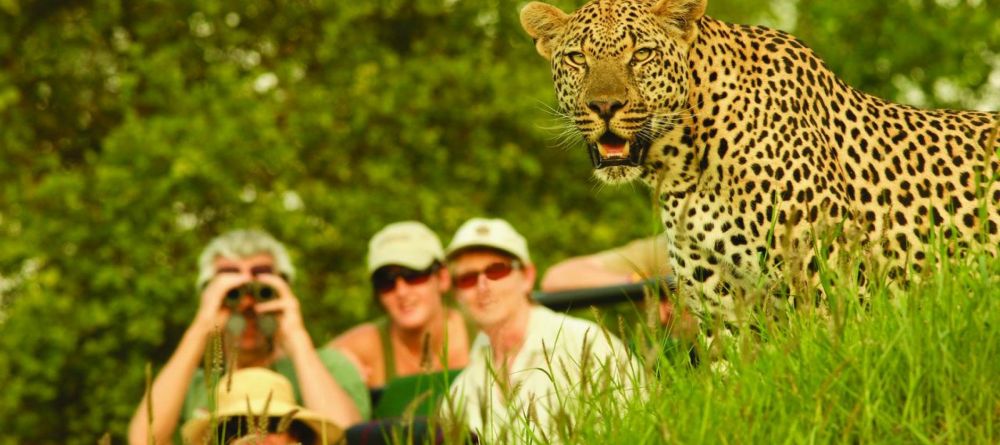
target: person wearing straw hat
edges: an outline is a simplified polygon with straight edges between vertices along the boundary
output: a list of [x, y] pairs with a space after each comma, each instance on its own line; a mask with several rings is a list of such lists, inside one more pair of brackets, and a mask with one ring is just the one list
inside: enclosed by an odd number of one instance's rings
[[[370, 411], [370, 401], [361, 377], [345, 354], [323, 348], [317, 350], [303, 322], [299, 301], [290, 287], [296, 274], [285, 247], [267, 233], [257, 230], [234, 230], [214, 238], [200, 254], [197, 288], [200, 293], [200, 304], [195, 316], [174, 352], [152, 383], [151, 390], [144, 395], [129, 425], [129, 442], [134, 445], [145, 444], [150, 437], [157, 443], [171, 443], [178, 425], [188, 419], [205, 415], [209, 410], [209, 393], [206, 381], [211, 381], [214, 372], [206, 374], [201, 367], [206, 354], [216, 360], [214, 368], [242, 369], [252, 367], [271, 367], [290, 380], [295, 395], [305, 407], [327, 416], [342, 428], [367, 418]], [[214, 354], [212, 338], [221, 333], [221, 357]]]
[[562, 405], [583, 396], [581, 381], [596, 377], [600, 387], [609, 393], [627, 397], [632, 390], [631, 376], [638, 378], [638, 369], [622, 342], [592, 322], [557, 313], [533, 303], [530, 296], [536, 275], [526, 240], [507, 221], [500, 219], [472, 218], [458, 229], [446, 251], [457, 299], [481, 331], [472, 346], [468, 365], [453, 383], [442, 406], [442, 414], [453, 421], [462, 422], [487, 443], [501, 443], [524, 440], [527, 436], [544, 442], [558, 441], [554, 418], [557, 412], [572, 413], [573, 408]]
[[291, 382], [281, 374], [265, 368], [252, 367], [238, 370], [224, 376], [215, 387], [216, 407], [214, 418], [209, 412], [189, 420], [180, 428], [184, 444], [200, 445], [214, 443], [224, 444], [247, 443], [266, 445], [282, 445], [299, 443], [303, 445], [324, 445], [336, 443], [342, 438], [343, 431], [332, 418], [300, 406], [296, 402]]
[[370, 389], [380, 387], [397, 377], [464, 367], [467, 362], [470, 340], [466, 324], [460, 312], [445, 305], [443, 295], [450, 287], [450, 276], [444, 265], [444, 250], [438, 236], [424, 224], [414, 221], [403, 221], [390, 224], [375, 234], [369, 242], [367, 265], [376, 304], [385, 311], [386, 316], [354, 327], [328, 343], [328, 347], [340, 350], [355, 360]]

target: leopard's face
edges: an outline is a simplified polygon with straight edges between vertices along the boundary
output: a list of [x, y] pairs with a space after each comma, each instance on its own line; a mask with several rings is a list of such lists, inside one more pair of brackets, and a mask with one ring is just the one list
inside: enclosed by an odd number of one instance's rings
[[[687, 52], [689, 43], [683, 30], [656, 12], [646, 1], [591, 2], [571, 15], [543, 17], [560, 22], [557, 29], [547, 28], [548, 34], [536, 35], [531, 25], [538, 24], [539, 16], [525, 18], [536, 3], [528, 5], [522, 13], [522, 22], [536, 40], [540, 52], [550, 58], [554, 82], [561, 111], [571, 120], [587, 144], [597, 178], [610, 183], [626, 182], [638, 178], [652, 142], [677, 125], [687, 106], [688, 84]], [[544, 9], [536, 14], [553, 14], [552, 9]]]

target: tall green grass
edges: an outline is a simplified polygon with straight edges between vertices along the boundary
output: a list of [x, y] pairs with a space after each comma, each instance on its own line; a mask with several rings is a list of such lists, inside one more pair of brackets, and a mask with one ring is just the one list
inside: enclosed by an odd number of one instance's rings
[[[757, 322], [757, 327], [723, 343], [713, 365], [690, 366], [686, 348], [661, 349], [662, 333], [643, 323], [625, 336], [633, 338], [654, 337], [654, 349], [638, 350], [642, 371], [632, 378], [645, 386], [643, 395], [624, 402], [599, 391], [582, 395], [583, 402], [561, 419], [559, 442], [634, 444], [656, 443], [707, 444], [894, 443], [1000, 443], [1000, 260], [985, 252], [949, 257], [946, 239], [932, 240], [931, 253], [919, 272], [912, 270], [907, 284], [877, 277], [869, 281], [864, 297], [858, 294], [859, 284], [848, 279], [867, 258], [857, 255], [837, 267], [847, 267], [847, 274], [825, 267], [816, 286], [825, 289], [825, 299], [816, 307], [790, 309], [772, 322]], [[615, 326], [608, 330], [617, 334], [622, 328]]]
[[[887, 288], [873, 289], [863, 305], [857, 296], [833, 285], [828, 304], [838, 310], [842, 324], [815, 313], [796, 311], [785, 325], [769, 328], [759, 341], [727, 351], [733, 369], [726, 376], [704, 372], [678, 373], [655, 389], [655, 410], [680, 442], [710, 443], [995, 443], [1000, 441], [996, 428], [1000, 415], [1000, 338], [996, 329], [1000, 324], [1000, 268], [996, 259], [975, 257], [963, 261], [941, 260], [925, 280], [900, 293]], [[683, 408], [669, 414], [672, 407]]]
[[[643, 313], [606, 327], [608, 331], [637, 344], [635, 354], [640, 366], [630, 373], [631, 384], [642, 386], [641, 394], [623, 401], [602, 384], [580, 384], [579, 404], [564, 407], [557, 419], [557, 437], [520, 433], [510, 438], [518, 443], [699, 444], [877, 444], [1000, 443], [1000, 260], [986, 252], [950, 257], [946, 240], [935, 240], [928, 260], [905, 288], [881, 279], [870, 280], [865, 297], [858, 295], [858, 284], [842, 277], [855, 275], [824, 267], [817, 285], [827, 294], [818, 311], [813, 307], [790, 309], [772, 322], [758, 322], [755, 329], [721, 343], [711, 360], [702, 344], [696, 344], [704, 360], [700, 366], [691, 366], [686, 347], [662, 348], [673, 341]], [[206, 365], [212, 387], [227, 383], [219, 362], [218, 340], [214, 340]], [[461, 425], [431, 418], [431, 426], [441, 426], [447, 443], [464, 442], [467, 433]], [[398, 429], [387, 432], [399, 443], [412, 443], [412, 436]], [[841, 266], [852, 272], [866, 259], [859, 255]], [[607, 374], [597, 371], [580, 379], [585, 382], [600, 382]]]
[[[1000, 260], [991, 253], [995, 246], [980, 246], [956, 256], [953, 241], [941, 236], [931, 236], [927, 260], [908, 270], [904, 280], [888, 278], [860, 248], [834, 262], [821, 261], [818, 281], [804, 288], [802, 277], [784, 276], [790, 282], [769, 285], [763, 292], [815, 294], [820, 289], [824, 298], [767, 310], [756, 313], [752, 329], [744, 327], [739, 335], [718, 342], [710, 354], [703, 339], [692, 344], [702, 357], [701, 366], [691, 365], [686, 345], [676, 343], [652, 319], [653, 301], [647, 302], [648, 314], [634, 308], [632, 316], [605, 324], [606, 330], [633, 344], [639, 366], [628, 373], [630, 384], [642, 388], [638, 395], [625, 399], [606, 383], [608, 374], [601, 369], [582, 377], [573, 398], [580, 402], [561, 407], [553, 432], [539, 433], [529, 414], [513, 427], [508, 440], [515, 443], [702, 444], [877, 444], [1000, 443]], [[221, 364], [219, 340], [215, 339], [205, 364], [211, 387], [226, 383]], [[464, 443], [468, 433], [460, 423], [431, 418], [431, 429], [440, 425], [446, 443]], [[412, 435], [402, 428], [386, 431], [398, 443], [413, 443]], [[868, 272], [865, 287], [856, 280], [862, 264]]]

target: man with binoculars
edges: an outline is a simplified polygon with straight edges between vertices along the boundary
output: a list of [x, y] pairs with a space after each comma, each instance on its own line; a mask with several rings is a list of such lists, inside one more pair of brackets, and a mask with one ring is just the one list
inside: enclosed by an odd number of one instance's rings
[[317, 351], [303, 323], [298, 300], [288, 284], [294, 279], [294, 269], [283, 245], [265, 232], [252, 230], [238, 230], [223, 234], [211, 241], [200, 256], [198, 286], [200, 293], [199, 309], [176, 350], [156, 378], [152, 387], [152, 423], [147, 412], [147, 393], [130, 422], [129, 439], [130, 444], [145, 444], [150, 433], [157, 443], [172, 443], [179, 422], [210, 415], [207, 395], [215, 388], [207, 388], [201, 366], [205, 352], [210, 346], [213, 333], [223, 331], [225, 360], [237, 369], [259, 367], [274, 369], [291, 380], [300, 403], [306, 408], [328, 417], [344, 428], [368, 416], [370, 409], [366, 388], [355, 368], [342, 353], [328, 349]]

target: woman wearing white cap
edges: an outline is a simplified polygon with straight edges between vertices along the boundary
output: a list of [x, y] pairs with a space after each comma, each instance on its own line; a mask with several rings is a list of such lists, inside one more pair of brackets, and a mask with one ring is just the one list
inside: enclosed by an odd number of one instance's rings
[[556, 313], [544, 307], [533, 304], [530, 296], [536, 276], [525, 239], [508, 223], [501, 219], [472, 218], [459, 228], [446, 251], [457, 298], [481, 331], [472, 346], [468, 365], [453, 383], [443, 407], [444, 414], [466, 423], [471, 430], [490, 443], [502, 443], [525, 439], [525, 429], [540, 431], [549, 441], [559, 436], [551, 432], [553, 415], [560, 407], [567, 394], [579, 394], [579, 382], [584, 374], [607, 376], [606, 382], [622, 389], [632, 388], [626, 377], [635, 363], [628, 356], [622, 343], [592, 322]]
[[376, 300], [388, 316], [355, 327], [331, 341], [328, 346], [343, 351], [355, 360], [369, 388], [381, 387], [395, 377], [464, 367], [468, 359], [469, 336], [466, 324], [459, 311], [447, 307], [443, 301], [443, 295], [450, 287], [450, 277], [447, 269], [443, 267], [444, 253], [441, 243], [436, 234], [423, 224], [415, 221], [405, 221], [390, 224], [374, 235], [370, 241], [367, 262]]

